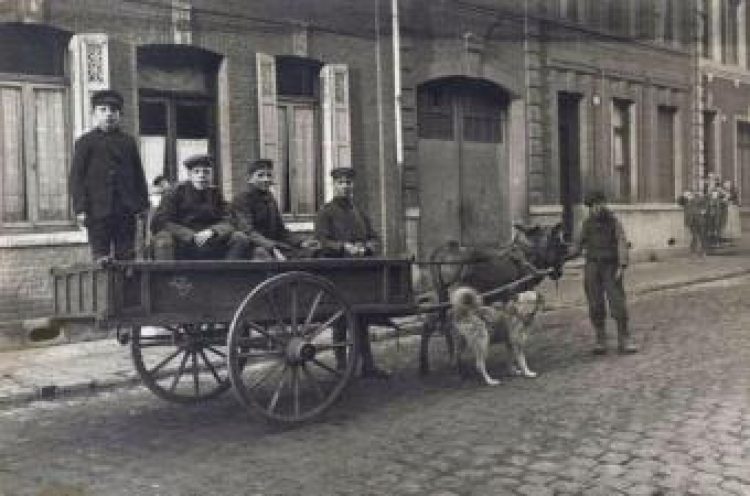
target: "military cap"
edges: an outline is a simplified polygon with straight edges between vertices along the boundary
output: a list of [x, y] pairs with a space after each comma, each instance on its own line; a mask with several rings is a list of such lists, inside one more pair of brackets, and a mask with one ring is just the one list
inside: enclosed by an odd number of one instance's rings
[[123, 97], [116, 91], [109, 89], [95, 91], [91, 97], [91, 104], [93, 108], [100, 105], [109, 105], [116, 109], [121, 110], [123, 106]]
[[259, 170], [273, 170], [273, 161], [270, 159], [258, 159], [251, 162], [248, 166], [248, 175], [252, 175]]
[[606, 196], [603, 191], [599, 190], [592, 190], [586, 195], [585, 199], [584, 204], [589, 207], [596, 203], [606, 203]]
[[342, 177], [350, 178], [350, 179], [354, 178], [355, 174], [354, 169], [350, 167], [337, 167], [332, 169], [330, 173], [331, 177], [335, 179]]
[[213, 160], [211, 156], [207, 154], [198, 154], [186, 158], [183, 162], [184, 167], [189, 170], [199, 166], [213, 168], [214, 166]]

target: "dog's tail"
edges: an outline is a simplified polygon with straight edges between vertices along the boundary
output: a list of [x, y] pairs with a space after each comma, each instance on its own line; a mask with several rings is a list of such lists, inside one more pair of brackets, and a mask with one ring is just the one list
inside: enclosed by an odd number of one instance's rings
[[459, 312], [470, 308], [475, 309], [479, 308], [482, 304], [482, 298], [478, 291], [468, 286], [460, 286], [450, 292], [450, 302], [453, 310]]

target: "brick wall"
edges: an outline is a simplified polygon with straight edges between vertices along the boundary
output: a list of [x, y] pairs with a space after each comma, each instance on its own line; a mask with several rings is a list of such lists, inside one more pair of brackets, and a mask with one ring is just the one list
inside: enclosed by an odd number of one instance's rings
[[0, 248], [0, 281], [0, 322], [11, 322], [50, 315], [52, 310], [51, 289], [49, 269], [53, 266], [89, 261], [88, 247], [83, 245], [68, 246], [44, 246]]
[[[224, 125], [217, 140], [223, 169], [222, 180], [228, 197], [244, 187], [244, 172], [247, 161], [258, 157], [258, 128], [255, 54], [293, 55], [292, 31], [300, 26], [308, 26], [308, 57], [326, 63], [347, 64], [350, 69], [350, 81], [353, 163], [360, 172], [356, 194], [378, 228], [384, 230], [390, 241], [392, 250], [399, 250], [398, 179], [394, 168], [393, 119], [391, 57], [388, 35], [384, 30], [380, 64], [383, 70], [379, 81], [375, 24], [376, 1], [322, 0], [300, 2], [291, 0], [256, 0], [249, 14], [245, 0], [195, 1], [192, 16], [192, 45], [215, 53], [222, 57], [220, 73], [227, 86], [221, 89], [227, 98], [219, 102]], [[172, 43], [171, 14], [166, 1], [163, 7], [156, 2], [123, 2], [119, 0], [61, 0], [50, 3], [50, 25], [72, 33], [108, 33], [110, 43], [109, 59], [111, 86], [123, 93], [125, 100], [123, 127], [135, 135], [138, 129], [136, 54], [138, 46]], [[84, 245], [57, 245], [0, 248], [0, 324], [46, 315], [51, 311], [51, 295], [48, 274], [50, 267], [88, 260], [88, 248]], [[378, 105], [382, 102], [383, 123], [378, 121]], [[388, 13], [383, 11], [382, 23], [388, 23]]]

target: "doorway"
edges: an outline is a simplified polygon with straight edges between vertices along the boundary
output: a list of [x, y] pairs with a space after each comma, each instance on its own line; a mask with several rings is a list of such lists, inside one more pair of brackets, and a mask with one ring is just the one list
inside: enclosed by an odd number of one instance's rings
[[501, 88], [487, 81], [456, 77], [433, 81], [420, 86], [418, 93], [418, 145], [420, 204], [420, 243], [422, 253], [427, 254], [450, 239], [468, 246], [498, 246], [509, 240], [510, 228], [508, 201], [507, 124], [508, 96]]
[[575, 220], [574, 215], [575, 205], [582, 203], [580, 153], [580, 107], [581, 95], [571, 93], [559, 92], [558, 97], [558, 123], [559, 175], [560, 201], [562, 208], [562, 219], [565, 239], [569, 242], [572, 238]]

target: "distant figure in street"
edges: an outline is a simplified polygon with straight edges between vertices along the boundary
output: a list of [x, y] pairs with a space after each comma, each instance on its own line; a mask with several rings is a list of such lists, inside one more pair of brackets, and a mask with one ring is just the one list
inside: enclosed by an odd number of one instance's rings
[[623, 282], [624, 274], [629, 262], [627, 241], [621, 223], [606, 206], [606, 197], [602, 191], [591, 191], [584, 202], [589, 208], [589, 216], [584, 220], [579, 237], [576, 241], [571, 257], [585, 252], [584, 288], [588, 303], [590, 320], [595, 331], [595, 345], [593, 350], [594, 354], [604, 354], [608, 351], [606, 327], [607, 308], [606, 304], [608, 300], [610, 312], [617, 325], [618, 349], [620, 353], [635, 353], [639, 349], [632, 343], [628, 323], [628, 316], [626, 298]]
[[113, 258], [119, 260], [129, 260], [135, 258], [136, 220], [137, 216], [146, 214], [149, 208], [149, 195], [138, 147], [134, 139], [119, 129], [124, 98], [114, 90], [101, 90], [91, 96], [93, 128], [76, 140], [69, 179], [73, 210], [79, 223], [86, 227], [93, 260]]
[[702, 193], [698, 192], [694, 192], [687, 190], [678, 199], [678, 203], [683, 207], [684, 213], [684, 223], [691, 237], [690, 244], [690, 253], [699, 256], [705, 256], [706, 252], [705, 228], [705, 220], [706, 216], [705, 207], [705, 199]]
[[273, 161], [266, 159], [258, 159], [249, 164], [247, 176], [248, 190], [236, 196], [232, 202], [232, 208], [239, 230], [249, 237], [251, 245], [251, 258], [260, 260], [296, 258], [309, 258], [319, 245], [316, 239], [309, 239], [290, 231], [286, 226], [277, 203], [270, 189], [273, 183]]
[[[354, 258], [372, 256], [378, 253], [380, 248], [379, 238], [371, 226], [369, 219], [353, 202], [354, 171], [351, 167], [342, 167], [331, 170], [334, 198], [322, 207], [318, 213], [315, 223], [315, 233], [321, 244], [321, 256], [329, 257]], [[389, 373], [375, 366], [368, 333], [368, 322], [360, 317], [356, 330], [359, 334], [362, 363], [362, 377], [388, 378]], [[336, 322], [335, 339], [342, 342], [345, 338], [345, 330], [340, 319]], [[336, 348], [336, 357], [339, 368], [343, 368], [344, 350]]]
[[196, 155], [185, 160], [184, 165], [188, 171], [189, 180], [178, 184], [163, 198], [152, 219], [153, 244], [154, 258], [158, 260], [187, 259], [244, 259], [249, 243], [247, 235], [235, 230], [229, 208], [220, 190], [213, 185], [214, 162], [209, 155]]

